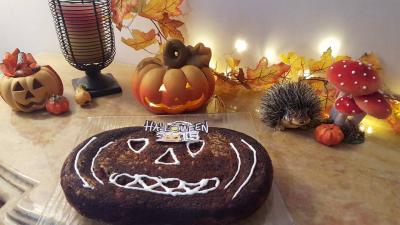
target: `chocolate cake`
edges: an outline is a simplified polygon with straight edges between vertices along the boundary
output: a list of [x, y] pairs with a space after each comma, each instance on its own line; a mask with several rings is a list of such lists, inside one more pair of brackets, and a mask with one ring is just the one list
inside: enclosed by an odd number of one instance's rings
[[150, 224], [156, 225], [175, 224], [189, 225], [196, 224], [231, 224], [249, 216], [257, 210], [266, 199], [270, 191], [273, 173], [271, 161], [266, 151], [261, 144], [251, 137], [239, 132], [222, 128], [208, 128], [208, 133], [201, 132], [199, 141], [191, 142], [157, 142], [155, 133], [145, 131], [143, 127], [128, 127], [104, 132], [89, 138], [75, 148], [66, 160], [61, 171], [61, 184], [68, 202], [81, 214], [87, 217], [115, 224], [145, 225]]

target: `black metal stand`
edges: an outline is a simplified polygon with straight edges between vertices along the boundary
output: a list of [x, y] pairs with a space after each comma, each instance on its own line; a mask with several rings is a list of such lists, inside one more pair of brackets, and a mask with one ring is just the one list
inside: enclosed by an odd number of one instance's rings
[[84, 86], [86, 90], [90, 93], [92, 97], [97, 97], [114, 94], [122, 92], [122, 90], [120, 86], [116, 80], [112, 75], [113, 74], [102, 74], [100, 70], [97, 70], [93, 71], [86, 71], [86, 76], [81, 78], [77, 78], [72, 80], [72, 84], [74, 88], [75, 89], [80, 86]]
[[74, 67], [85, 72], [87, 76], [72, 80], [73, 87], [76, 88], [81, 85], [85, 87], [92, 97], [98, 97], [123, 92], [118, 83], [111, 74], [102, 74], [101, 69], [105, 68], [112, 62], [115, 55], [115, 43], [113, 29], [111, 19], [111, 0], [49, 0], [49, 4], [54, 20], [61, 49], [67, 61]]

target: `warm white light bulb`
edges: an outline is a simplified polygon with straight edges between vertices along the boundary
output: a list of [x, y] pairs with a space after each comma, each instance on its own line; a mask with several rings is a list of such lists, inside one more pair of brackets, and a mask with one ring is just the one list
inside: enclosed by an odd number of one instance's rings
[[372, 134], [373, 132], [373, 128], [370, 126], [369, 125], [366, 131], [367, 134]]
[[303, 76], [306, 78], [312, 77], [311, 76], [311, 71], [309, 69], [305, 69], [307, 70], [304, 70]]
[[247, 42], [241, 39], [239, 39], [235, 41], [235, 45], [234, 46], [237, 52], [239, 53], [243, 52], [247, 50]]
[[328, 48], [331, 48], [332, 50], [332, 55], [336, 57], [339, 51], [341, 46], [341, 42], [338, 38], [334, 37], [329, 37], [322, 40], [319, 45], [319, 53], [321, 54], [325, 52]]
[[265, 49], [264, 56], [267, 58], [269, 63], [279, 63], [279, 57], [275, 48], [269, 47]]

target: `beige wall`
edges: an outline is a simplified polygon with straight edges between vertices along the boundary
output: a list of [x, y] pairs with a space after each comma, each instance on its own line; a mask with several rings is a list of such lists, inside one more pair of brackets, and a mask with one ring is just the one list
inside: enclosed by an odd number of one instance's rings
[[[279, 53], [294, 50], [305, 55], [316, 57], [319, 53], [319, 44], [323, 40], [332, 36], [341, 42], [339, 53], [354, 56], [359, 56], [365, 51], [375, 51], [383, 60], [387, 75], [384, 79], [390, 88], [400, 93], [400, 47], [399, 43], [400, 35], [400, 1], [395, 0], [247, 0], [189, 0], [184, 10], [189, 13], [185, 16], [187, 33], [191, 43], [202, 39], [213, 46], [215, 54], [215, 58], [221, 60], [222, 55], [232, 51], [234, 41], [238, 38], [248, 41], [248, 49], [242, 56], [245, 64], [254, 64], [268, 50], [269, 55], [275, 52]], [[18, 46], [24, 50], [36, 53], [43, 51], [58, 52], [59, 50], [54, 28], [46, 0], [0, 0], [0, 53]], [[117, 31], [117, 51], [116, 60], [129, 63], [135, 63], [147, 54], [143, 52], [135, 52], [121, 43]], [[136, 25], [140, 27], [151, 27], [139, 20]]]

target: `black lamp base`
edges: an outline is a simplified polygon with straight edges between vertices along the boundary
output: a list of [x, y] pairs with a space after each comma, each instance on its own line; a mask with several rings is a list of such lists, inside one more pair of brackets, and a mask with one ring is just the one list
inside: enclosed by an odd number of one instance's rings
[[92, 97], [99, 97], [118, 93], [122, 92], [122, 90], [120, 86], [116, 80], [112, 75], [113, 74], [103, 74], [99, 73], [95, 75], [86, 75], [85, 77], [73, 79], [72, 84], [74, 88], [75, 89], [81, 85], [85, 87], [87, 91], [91, 94]]

